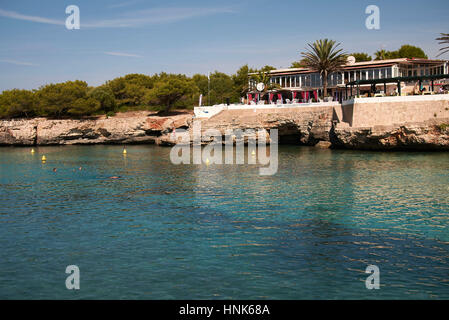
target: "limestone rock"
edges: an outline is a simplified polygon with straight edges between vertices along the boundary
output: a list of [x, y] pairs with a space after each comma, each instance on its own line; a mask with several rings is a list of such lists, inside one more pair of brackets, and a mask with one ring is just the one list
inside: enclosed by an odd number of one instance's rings
[[417, 123], [408, 123], [400, 125], [388, 126], [360, 127], [350, 128], [337, 126], [334, 131], [332, 142], [334, 146], [353, 149], [381, 150], [449, 150], [449, 129], [447, 125], [449, 122], [449, 118], [447, 121], [429, 121]]
[[85, 119], [75, 120], [71, 119], [63, 120], [59, 120], [40, 118], [25, 120], [6, 120], [0, 121], [0, 144], [5, 145], [48, 145], [71, 144], [96, 144], [100, 143], [109, 144], [142, 143], [154, 143], [158, 142], [158, 137], [170, 133], [176, 128], [184, 128], [188, 127], [192, 117], [191, 113], [185, 113], [172, 116], [160, 117], [154, 114], [148, 114], [148, 112], [135, 112], [126, 114], [119, 114], [114, 117], [94, 119]]

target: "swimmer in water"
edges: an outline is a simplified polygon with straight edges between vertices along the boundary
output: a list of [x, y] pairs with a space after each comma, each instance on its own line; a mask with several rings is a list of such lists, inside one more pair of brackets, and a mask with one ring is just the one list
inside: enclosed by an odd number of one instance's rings
[[82, 169], [82, 167], [79, 167], [79, 171], [83, 170]]
[[57, 168], [53, 168], [53, 172], [57, 172]]
[[109, 177], [109, 179], [119, 179], [122, 177], [118, 176], [113, 176]]

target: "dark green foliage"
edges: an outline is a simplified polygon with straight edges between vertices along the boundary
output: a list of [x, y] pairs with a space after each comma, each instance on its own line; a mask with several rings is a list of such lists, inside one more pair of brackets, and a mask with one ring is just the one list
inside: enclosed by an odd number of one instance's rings
[[116, 100], [117, 106], [138, 106], [143, 104], [143, 99], [146, 94], [153, 88], [155, 80], [154, 78], [146, 75], [140, 74], [130, 74], [123, 77], [120, 77], [107, 82], [106, 85], [111, 89]]
[[165, 111], [168, 111], [174, 107], [187, 107], [192, 105], [194, 100], [199, 94], [199, 90], [194, 81], [183, 75], [167, 74], [160, 74], [158, 80], [152, 89], [148, 91], [144, 98], [146, 103], [156, 105], [163, 107]]
[[422, 58], [426, 59], [428, 58], [424, 51], [420, 48], [415, 46], [409, 45], [402, 45], [401, 48], [395, 51], [390, 51], [382, 50], [378, 51], [375, 53], [376, 57], [375, 60], [395, 59], [400, 58]]
[[109, 86], [105, 85], [91, 89], [89, 92], [89, 97], [91, 97], [96, 100], [100, 103], [100, 110], [106, 113], [115, 111], [116, 107], [116, 103], [114, 95], [112, 90]]
[[299, 61], [292, 62], [291, 66], [289, 67], [294, 68], [304, 68], [306, 67], [306, 63], [305, 63], [304, 59], [302, 59]]
[[84, 115], [89, 115], [93, 114], [99, 110], [100, 103], [93, 99], [88, 97], [88, 87], [86, 82], [77, 80], [78, 81], [68, 81], [63, 83], [51, 84], [41, 87], [36, 93], [39, 115], [51, 117], [61, 117], [69, 115], [77, 116]]
[[91, 115], [96, 113], [100, 110], [101, 106], [101, 103], [93, 98], [89, 97], [87, 98], [81, 98], [74, 101], [71, 105], [71, 107], [67, 110], [67, 114], [70, 116], [78, 116]]
[[428, 57], [421, 48], [415, 46], [407, 45], [403, 45], [397, 52], [398, 58], [422, 58], [427, 59]]
[[355, 58], [357, 63], [358, 62], [371, 61], [372, 59], [373, 58], [366, 53], [353, 53], [349, 55], [356, 57]]
[[246, 94], [248, 86], [248, 78], [250, 73], [253, 73], [257, 70], [248, 67], [248, 65], [243, 66], [237, 70], [236, 74], [232, 75], [232, 79], [234, 84], [234, 96], [238, 98], [239, 97], [245, 94]]
[[318, 71], [322, 77], [324, 98], [327, 96], [327, 89], [328, 75], [336, 71], [340, 70], [342, 65], [346, 64], [347, 54], [342, 51], [339, 47], [340, 44], [333, 40], [325, 39], [316, 40], [313, 44], [309, 44], [305, 52], [302, 52], [302, 58], [306, 67]]
[[231, 77], [227, 74], [216, 71], [210, 75], [210, 94], [211, 104], [221, 104], [226, 102], [226, 98], [229, 98], [232, 102], [236, 102], [238, 99], [238, 97], [234, 91], [234, 84]]
[[14, 90], [7, 90], [0, 94], [0, 118], [32, 117], [36, 115], [36, 104], [35, 95], [33, 91], [13, 89]]
[[0, 118], [14, 118], [39, 116], [60, 118], [88, 116], [102, 114], [112, 116], [117, 112], [122, 112], [134, 110], [169, 110], [175, 108], [191, 109], [198, 104], [200, 94], [203, 94], [203, 100], [205, 105], [209, 96], [211, 105], [225, 103], [228, 98], [232, 102], [238, 102], [241, 96], [245, 95], [248, 89], [248, 80], [249, 74], [261, 71], [266, 72], [275, 68], [267, 65], [260, 70], [250, 68], [244, 64], [235, 74], [230, 75], [216, 71], [210, 75], [210, 81], [206, 75], [197, 74], [192, 77], [188, 77], [184, 75], [161, 73], [150, 76], [142, 74], [130, 74], [113, 79], [98, 87], [88, 87], [86, 82], [77, 80], [45, 85], [34, 91], [14, 89], [0, 93]]
[[[207, 76], [197, 74], [193, 76], [193, 80], [198, 88], [200, 93], [203, 94], [203, 100], [206, 104], [209, 99], [209, 104], [220, 104], [225, 103], [227, 98], [229, 98], [231, 102], [237, 102], [242, 93], [237, 92], [243, 90], [243, 87], [241, 79], [241, 75], [236, 77], [238, 84], [237, 86], [235, 82], [232, 77], [224, 73], [216, 71], [210, 75], [210, 91], [208, 97], [208, 81], [209, 81]], [[240, 71], [244, 74], [245, 71]], [[247, 84], [248, 79], [247, 77], [246, 84]]]

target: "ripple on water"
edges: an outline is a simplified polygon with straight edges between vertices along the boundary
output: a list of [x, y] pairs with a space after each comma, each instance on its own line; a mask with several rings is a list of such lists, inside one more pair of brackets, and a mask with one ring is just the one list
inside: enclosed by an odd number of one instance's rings
[[[67, 146], [38, 148], [36, 156], [21, 148], [2, 148], [0, 162], [0, 298], [59, 298], [226, 299], [266, 299], [401, 298], [406, 299], [449, 298], [448, 268], [449, 264], [449, 188], [449, 154], [440, 153], [380, 153], [325, 150], [280, 146], [278, 174], [268, 177], [259, 176], [256, 165], [197, 165], [175, 166], [169, 160], [170, 149], [151, 146], [129, 146], [127, 158], [122, 157], [120, 146]], [[64, 268], [70, 264], [79, 265], [83, 275], [83, 289], [74, 295], [61, 287], [65, 277]], [[381, 272], [381, 290], [374, 292], [365, 289], [365, 267], [370, 264], [379, 265]], [[48, 160], [44, 166], [39, 160], [40, 153], [45, 153]], [[109, 176], [121, 176], [111, 181]]]

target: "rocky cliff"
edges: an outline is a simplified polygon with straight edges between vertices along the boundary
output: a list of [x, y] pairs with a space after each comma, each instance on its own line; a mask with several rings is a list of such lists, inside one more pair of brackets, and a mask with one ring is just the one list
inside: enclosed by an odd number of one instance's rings
[[279, 137], [280, 143], [284, 143], [308, 145], [315, 145], [321, 141], [330, 141], [330, 132], [332, 128], [333, 106], [324, 106], [322, 107], [282, 108], [258, 109], [255, 113], [254, 109], [238, 110], [226, 110], [210, 118], [202, 121], [202, 130], [213, 129], [218, 129], [224, 136], [225, 130], [246, 129], [263, 129], [268, 130], [277, 128]]
[[141, 143], [162, 143], [167, 138], [174, 128], [187, 128], [192, 118], [192, 113], [184, 113], [167, 117], [159, 117], [153, 113], [145, 112], [132, 112], [118, 115], [110, 118], [102, 117], [95, 119], [71, 120], [55, 120], [42, 118], [38, 118], [26, 120], [4, 120], [0, 121], [0, 145], [47, 145], [70, 144], [118, 144]]
[[339, 124], [333, 131], [331, 135], [332, 146], [337, 147], [351, 149], [374, 150], [449, 150], [449, 119], [445, 120], [432, 120], [416, 123], [406, 123], [399, 125], [364, 127], [351, 127]]
[[[372, 126], [351, 126], [349, 122], [343, 121], [348, 113], [347, 110], [339, 110], [337, 106], [322, 106], [287, 108], [280, 108], [225, 110], [210, 118], [199, 118], [203, 135], [207, 129], [216, 129], [223, 136], [227, 130], [264, 129], [267, 136], [270, 129], [278, 129], [280, 143], [352, 149], [377, 150], [449, 150], [449, 119], [446, 115], [448, 110], [447, 104], [442, 104], [437, 111], [431, 110], [425, 121], [413, 122], [401, 121], [397, 124], [379, 125], [379, 123], [390, 119], [372, 119]], [[165, 117], [161, 117], [149, 112], [132, 112], [117, 115], [109, 118], [103, 117], [96, 119], [72, 120], [55, 120], [40, 118], [25, 120], [0, 120], [0, 145], [48, 145], [71, 144], [115, 144], [154, 143], [162, 145], [172, 145], [175, 137], [172, 133], [174, 129], [189, 129], [192, 134], [193, 115], [187, 112]], [[403, 111], [403, 118], [411, 118], [412, 113]]]

